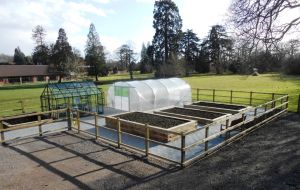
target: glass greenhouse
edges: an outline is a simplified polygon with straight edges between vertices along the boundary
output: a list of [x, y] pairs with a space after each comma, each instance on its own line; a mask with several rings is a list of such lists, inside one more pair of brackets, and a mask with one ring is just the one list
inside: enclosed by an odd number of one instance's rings
[[107, 96], [107, 100], [108, 106], [118, 109], [128, 111], [144, 111], [151, 110], [164, 107], [173, 106], [181, 106], [192, 102], [192, 97], [191, 88], [189, 84], [183, 80], [178, 78], [171, 78], [167, 79], [147, 80], [136, 81], [118, 82], [111, 85], [108, 90]]
[[51, 83], [47, 84], [40, 97], [42, 111], [47, 111], [65, 108], [70, 104], [73, 108], [85, 111], [97, 112], [98, 113], [103, 113], [103, 94], [100, 88], [99, 90], [96, 85], [92, 82], [66, 82], [62, 83]]

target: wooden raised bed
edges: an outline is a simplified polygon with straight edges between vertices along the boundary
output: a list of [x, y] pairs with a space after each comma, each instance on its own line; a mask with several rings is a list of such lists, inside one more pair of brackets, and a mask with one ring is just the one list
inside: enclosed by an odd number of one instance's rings
[[117, 130], [118, 124], [117, 118], [120, 118], [121, 130], [128, 133], [140, 136], [145, 136], [145, 130], [146, 132], [145, 124], [147, 123], [149, 127], [149, 138], [161, 142], [169, 142], [174, 140], [180, 137], [180, 135], [174, 133], [188, 132], [196, 129], [197, 123], [196, 121], [185, 119], [167, 116], [163, 115], [146, 113], [140, 112], [130, 112], [126, 113], [120, 114], [110, 116], [105, 118], [107, 127], [109, 127]]
[[232, 114], [232, 117], [230, 117], [230, 124], [231, 126], [241, 122], [246, 119], [246, 115], [245, 117], [244, 112], [248, 109], [252, 107], [248, 106], [247, 106], [232, 104], [218, 103], [214, 102], [198, 101], [199, 102], [195, 102], [189, 105], [184, 105], [185, 108], [189, 108], [196, 109], [204, 111], [204, 110], [208, 111], [219, 112], [228, 114]]
[[197, 102], [195, 102], [189, 105], [185, 105], [185, 107], [194, 108], [202, 108], [209, 111], [213, 111], [229, 113], [234, 114], [245, 110], [249, 108], [249, 106], [238, 105], [234, 104], [229, 104], [213, 102], [199, 101]]
[[4, 117], [2, 124], [3, 122], [3, 128], [6, 129], [23, 128], [37, 126], [41, 124], [43, 124], [53, 120], [46, 115], [41, 115], [41, 119], [39, 122], [38, 117], [38, 115], [35, 115], [30, 114], [26, 115], [19, 115], [15, 117], [10, 117], [6, 119]]
[[218, 121], [223, 121], [227, 118], [225, 117], [231, 115], [231, 114], [222, 113], [203, 110], [194, 109], [190, 108], [185, 108], [175, 107], [173, 108], [165, 109], [155, 112], [155, 113], [163, 115], [173, 116], [181, 118], [184, 118], [188, 119], [197, 120], [199, 124], [205, 124]]

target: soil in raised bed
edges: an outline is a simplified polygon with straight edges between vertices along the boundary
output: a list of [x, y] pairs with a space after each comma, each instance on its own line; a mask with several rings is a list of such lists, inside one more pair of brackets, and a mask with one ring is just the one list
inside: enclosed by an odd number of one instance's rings
[[226, 114], [219, 113], [196, 110], [181, 108], [169, 108], [171, 109], [160, 110], [163, 112], [167, 112], [171, 113], [184, 115], [196, 117], [202, 118], [213, 119], [226, 115]]
[[196, 102], [198, 103], [193, 103], [193, 105], [205, 106], [210, 107], [221, 108], [225, 109], [238, 110], [246, 108], [246, 106], [233, 105], [229, 104], [211, 103], [213, 102]]
[[[32, 116], [26, 116], [19, 118], [18, 118], [3, 120], [7, 123], [11, 125], [14, 125], [24, 123], [38, 121], [38, 116], [36, 115]], [[41, 116], [42, 121], [44, 119], [50, 118], [48, 116], [42, 115]], [[3, 126], [6, 127], [8, 126]]]
[[132, 121], [134, 122], [146, 124], [146, 123], [150, 125], [159, 127], [164, 128], [170, 128], [187, 122], [186, 120], [176, 119], [177, 118], [172, 118], [145, 113], [139, 112], [133, 112], [131, 113], [123, 114], [115, 116], [115, 117], [119, 117], [121, 119]]

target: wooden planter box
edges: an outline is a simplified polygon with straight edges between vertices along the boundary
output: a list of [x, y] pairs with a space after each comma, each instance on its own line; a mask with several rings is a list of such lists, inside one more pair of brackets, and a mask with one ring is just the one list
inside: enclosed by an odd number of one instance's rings
[[166, 143], [167, 142], [174, 141], [174, 140], [179, 138], [181, 136], [178, 134], [172, 134], [172, 132], [178, 133], [187, 132], [191, 131], [196, 129], [197, 123], [196, 121], [174, 117], [167, 116], [163, 115], [146, 113], [140, 112], [126, 112], [128, 113], [124, 113], [110, 116], [105, 118], [106, 123], [107, 127], [113, 128], [113, 129], [117, 130], [118, 126], [118, 122], [117, 118], [120, 118], [121, 130], [121, 131], [126, 132], [131, 134], [145, 137], [146, 130], [145, 123], [142, 123], [134, 121], [124, 120], [122, 119], [122, 115], [129, 114], [139, 113], [148, 115], [149, 117], [154, 116], [158, 117], [161, 119], [178, 120], [182, 122], [182, 124], [176, 125], [168, 128], [164, 128], [160, 126], [150, 125], [151, 124], [148, 125], [149, 131], [149, 138], [153, 140]]
[[196, 102], [195, 102], [190, 105], [186, 105], [186, 107], [192, 107], [197, 106], [194, 108], [202, 108], [207, 110], [210, 111], [224, 112], [234, 114], [245, 110], [249, 108], [249, 106], [246, 106], [234, 104], [229, 104], [213, 102], [202, 101], [198, 101]]
[[[199, 124], [205, 124], [219, 121], [222, 122], [223, 122], [227, 119], [225, 118], [229, 116], [232, 114], [228, 114], [219, 112], [215, 112], [203, 110], [189, 108], [185, 108], [175, 107], [173, 108], [160, 110], [156, 112], [154, 112], [158, 114], [172, 116], [181, 118], [190, 119], [198, 121]], [[173, 109], [176, 109], [177, 111], [176, 113], [172, 112]], [[188, 112], [193, 113], [190, 115], [189, 113], [185, 113]]]
[[[232, 114], [231, 118], [230, 116], [230, 121], [229, 125], [231, 126], [241, 122], [246, 119], [246, 116], [242, 114], [247, 110], [251, 108], [250, 106], [244, 106], [233, 104], [228, 104], [212, 102], [198, 101], [199, 102], [195, 102], [189, 105], [184, 105], [185, 108], [189, 108], [203, 110], [217, 112], [229, 114]], [[202, 103], [202, 102], [206, 104], [205, 106], [200, 104]]]
[[7, 119], [4, 118], [3, 122], [3, 128], [6, 129], [12, 129], [25, 128], [37, 126], [41, 124], [44, 124], [53, 121], [53, 119], [45, 115], [41, 115], [41, 119], [40, 123], [38, 120], [38, 116], [36, 115], [27, 115], [29, 116], [23, 115], [18, 115], [20, 116], [10, 117]]

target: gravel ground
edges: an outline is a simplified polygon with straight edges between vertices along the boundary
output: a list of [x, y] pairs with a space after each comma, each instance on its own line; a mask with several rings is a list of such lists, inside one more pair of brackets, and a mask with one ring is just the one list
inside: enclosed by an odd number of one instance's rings
[[193, 105], [206, 106], [211, 107], [222, 108], [226, 109], [239, 110], [247, 107], [243, 106], [234, 105], [226, 104], [217, 103], [207, 102], [199, 102], [197, 103], [193, 103]]
[[141, 123], [147, 123], [150, 125], [165, 128], [170, 128], [187, 122], [188, 121], [184, 120], [173, 118], [156, 115], [151, 114], [147, 113], [137, 112], [131, 112], [133, 113], [129, 113], [116, 116], [122, 119], [136, 122]]
[[288, 115], [257, 130], [240, 140], [235, 142], [212, 155], [187, 168], [183, 169], [151, 159], [147, 161], [141, 156], [97, 142], [85, 136], [75, 134], [71, 132], [58, 133], [42, 137], [30, 138], [13, 142], [4, 147], [0, 147], [0, 189], [101, 189], [300, 189], [300, 116], [295, 114]]
[[198, 110], [195, 110], [183, 108], [172, 108], [163, 110], [160, 111], [166, 112], [178, 114], [191, 116], [203, 118], [214, 119], [225, 115], [227, 114], [218, 113], [214, 112], [210, 112]]

